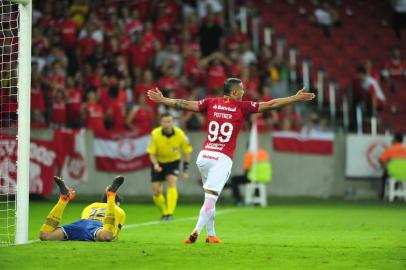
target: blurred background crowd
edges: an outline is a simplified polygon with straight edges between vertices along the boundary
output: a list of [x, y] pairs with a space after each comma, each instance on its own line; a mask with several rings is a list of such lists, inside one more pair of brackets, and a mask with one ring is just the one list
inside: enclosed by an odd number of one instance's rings
[[[222, 94], [223, 80], [230, 76], [241, 78], [247, 90], [244, 100], [267, 100], [292, 94], [303, 85], [303, 61], [310, 63], [310, 90], [315, 91], [320, 73], [325, 80], [325, 94], [319, 104], [304, 109], [288, 107], [279, 112], [273, 112], [258, 117], [259, 132], [273, 129], [298, 131], [304, 129], [330, 130], [337, 121], [331, 118], [327, 83], [333, 82], [337, 94], [333, 101], [337, 106], [337, 119], [342, 119], [343, 102], [348, 102], [351, 119], [355, 117], [356, 106], [361, 106], [364, 116], [378, 116], [381, 131], [390, 130], [405, 131], [406, 123], [399, 120], [406, 115], [406, 65], [402, 57], [406, 54], [405, 35], [402, 30], [406, 25], [406, 1], [302, 1], [288, 0], [270, 1], [166, 0], [162, 1], [148, 0], [129, 1], [111, 0], [60, 0], [34, 1], [32, 37], [32, 94], [31, 98], [32, 128], [85, 127], [96, 132], [132, 130], [141, 134], [150, 132], [162, 113], [169, 112], [173, 115], [177, 125], [189, 131], [205, 130], [205, 116], [191, 112], [182, 112], [154, 104], [147, 99], [146, 90], [158, 87], [168, 96], [193, 100]], [[244, 13], [238, 12], [244, 7]]]

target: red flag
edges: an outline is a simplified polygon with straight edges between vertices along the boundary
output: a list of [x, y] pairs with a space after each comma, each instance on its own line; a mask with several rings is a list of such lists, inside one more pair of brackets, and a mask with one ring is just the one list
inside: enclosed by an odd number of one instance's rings
[[331, 155], [333, 152], [333, 146], [334, 134], [331, 132], [312, 132], [308, 133], [288, 131], [278, 131], [272, 133], [273, 149], [277, 151], [284, 152], [288, 152], [304, 154], [308, 154]]
[[[53, 148], [53, 143], [48, 141], [35, 140], [31, 140], [30, 145], [30, 193], [33, 193], [45, 195], [49, 195], [52, 190], [52, 178], [55, 172], [56, 154]], [[11, 194], [15, 193], [16, 181], [17, 183], [16, 174], [16, 163], [15, 163], [17, 152], [17, 145], [15, 137], [8, 138], [3, 136], [0, 142], [0, 193], [7, 193]]]
[[132, 132], [128, 132], [124, 133], [120, 133], [97, 135], [94, 142], [94, 152], [96, 160], [96, 168], [101, 171], [118, 172], [126, 172], [135, 171], [149, 166], [150, 162], [146, 149], [150, 139], [150, 135], [138, 135]]

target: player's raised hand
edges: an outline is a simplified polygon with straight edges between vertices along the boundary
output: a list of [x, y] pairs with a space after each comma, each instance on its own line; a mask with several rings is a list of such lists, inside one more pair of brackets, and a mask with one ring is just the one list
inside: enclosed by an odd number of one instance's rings
[[296, 95], [295, 95], [298, 100], [304, 101], [308, 101], [314, 99], [316, 95], [313, 93], [306, 92], [305, 93], [304, 88], [303, 88], [297, 92]]
[[153, 88], [155, 89], [149, 90], [148, 89], [147, 94], [149, 98], [150, 99], [155, 102], [158, 103], [160, 103], [162, 101], [163, 97], [164, 97], [162, 93], [158, 88]]

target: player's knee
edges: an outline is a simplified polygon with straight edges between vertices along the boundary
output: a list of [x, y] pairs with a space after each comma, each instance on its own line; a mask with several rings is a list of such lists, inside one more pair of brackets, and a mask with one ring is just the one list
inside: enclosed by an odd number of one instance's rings
[[159, 185], [152, 185], [152, 192], [154, 196], [157, 196], [161, 194], [162, 192], [162, 187]]
[[159, 190], [154, 190], [153, 188], [152, 192], [154, 196], [158, 196], [162, 194], [163, 193]]
[[215, 206], [215, 201], [213, 200], [205, 200], [205, 201], [201, 210], [205, 213], [209, 214], [213, 212], [214, 212]]
[[170, 188], [176, 187], [176, 178], [175, 180], [169, 181], [167, 183], [168, 187], [172, 187]]

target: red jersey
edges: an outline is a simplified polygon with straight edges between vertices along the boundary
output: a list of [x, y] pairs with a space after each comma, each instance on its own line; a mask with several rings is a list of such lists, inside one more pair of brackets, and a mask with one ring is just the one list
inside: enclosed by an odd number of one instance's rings
[[103, 116], [103, 111], [102, 106], [96, 103], [87, 103], [85, 108], [86, 112], [86, 116], [85, 127], [92, 130], [96, 133], [97, 132], [101, 132], [105, 131]]
[[406, 69], [406, 65], [402, 62], [399, 60], [400, 61], [395, 61], [391, 59], [391, 60], [386, 63], [385, 66], [389, 73], [389, 76], [395, 79], [402, 79], [405, 75]]
[[151, 109], [137, 106], [138, 107], [134, 108], [135, 113], [134, 117], [132, 121], [133, 124], [138, 130], [141, 134], [148, 134], [152, 131], [153, 123], [153, 114]]
[[61, 40], [65, 47], [69, 48], [73, 47], [76, 42], [76, 38], [77, 26], [74, 20], [70, 19], [65, 19], [61, 24]]
[[207, 129], [208, 135], [203, 145], [203, 150], [220, 152], [228, 156], [232, 159], [236, 147], [237, 137], [244, 122], [246, 116], [251, 113], [257, 113], [259, 108], [259, 103], [250, 101], [246, 101], [234, 100], [222, 97], [217, 98], [208, 98], [198, 101], [198, 107], [200, 112], [207, 112], [207, 121], [208, 125]]
[[65, 125], [66, 121], [66, 105], [65, 101], [58, 101], [54, 100], [52, 104], [52, 113], [51, 122], [55, 124], [61, 125]]
[[45, 112], [45, 107], [44, 96], [42, 90], [39, 86], [38, 84], [33, 84], [32, 88], [31, 89], [31, 110], [39, 109], [41, 112]]
[[226, 72], [224, 66], [219, 64], [220, 65], [214, 65], [210, 66], [208, 70], [207, 86], [207, 90], [210, 94], [212, 92], [213, 88], [222, 88], [225, 80], [226, 80]]
[[67, 113], [70, 119], [75, 118], [77, 119], [80, 118], [80, 114], [82, 102], [82, 94], [80, 89], [78, 88], [77, 88], [70, 90], [67, 94]]
[[116, 99], [118, 100], [112, 100], [109, 105], [111, 115], [110, 115], [112, 122], [111, 130], [117, 131], [121, 131], [125, 130], [126, 124], [126, 104], [121, 101], [122, 100]]

